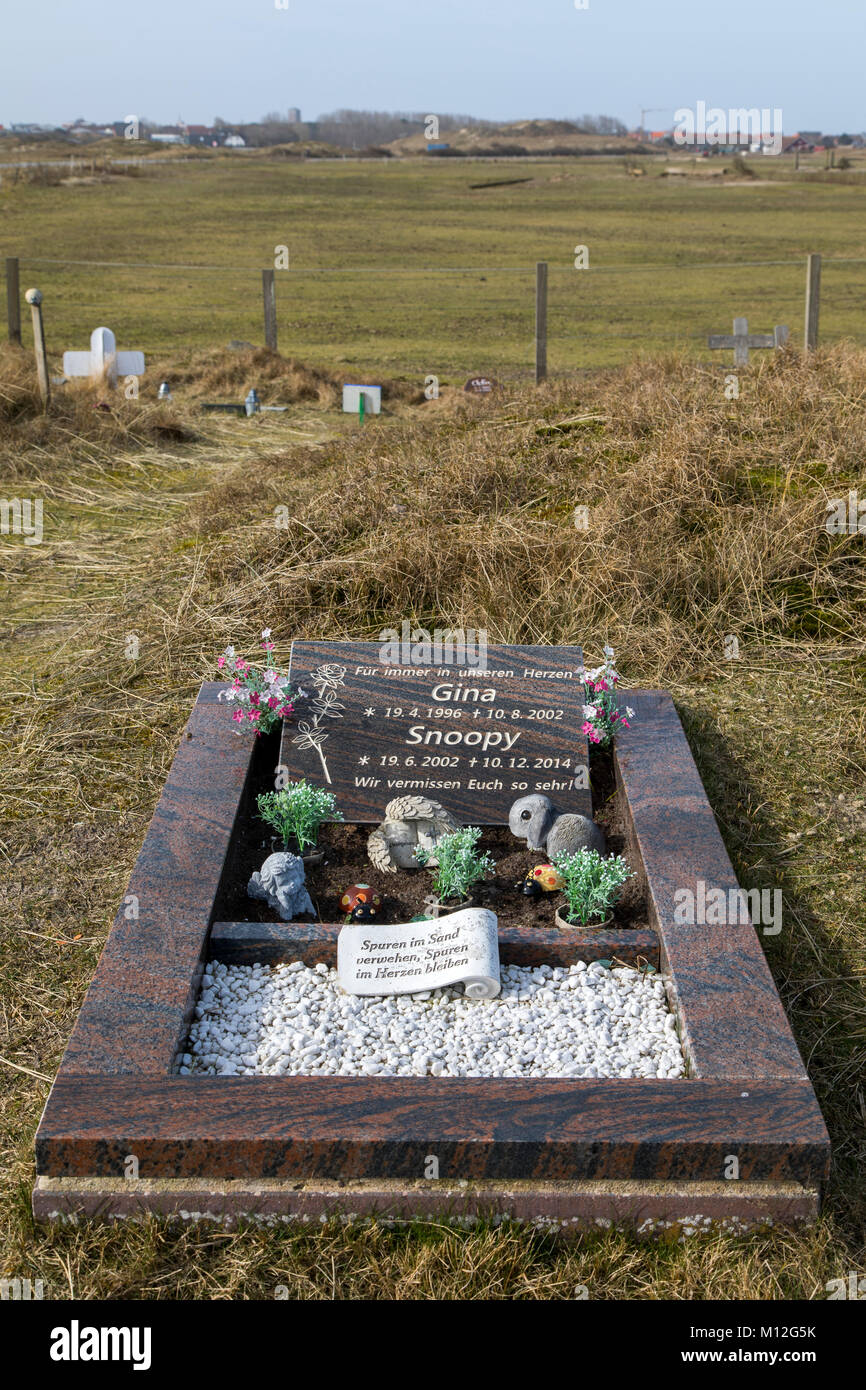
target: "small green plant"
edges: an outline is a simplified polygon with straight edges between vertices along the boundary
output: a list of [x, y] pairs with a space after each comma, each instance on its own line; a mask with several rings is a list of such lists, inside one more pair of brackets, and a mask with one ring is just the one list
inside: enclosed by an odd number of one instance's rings
[[[438, 841], [435, 850], [438, 866], [434, 871], [434, 889], [440, 903], [450, 899], [461, 901], [467, 898], [472, 887], [496, 867], [489, 853], [479, 854], [476, 847], [482, 831], [477, 827], [465, 827], [443, 835]], [[429, 861], [432, 852], [419, 847], [415, 852], [415, 859], [423, 866]]]
[[327, 820], [342, 821], [343, 815], [335, 809], [336, 800], [333, 794], [302, 780], [287, 785], [278, 791], [263, 793], [256, 798], [259, 815], [282, 839], [285, 847], [291, 839], [296, 840], [300, 852], [316, 843], [320, 826]]
[[566, 919], [572, 924], [584, 926], [593, 921], [604, 921], [609, 915], [626, 880], [633, 875], [623, 856], [602, 857], [596, 850], [582, 849], [572, 854], [560, 853], [552, 861], [563, 882], [563, 891], [567, 901]]

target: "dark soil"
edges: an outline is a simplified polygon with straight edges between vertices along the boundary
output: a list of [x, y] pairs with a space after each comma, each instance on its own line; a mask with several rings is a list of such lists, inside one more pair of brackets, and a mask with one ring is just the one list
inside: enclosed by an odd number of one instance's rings
[[[306, 882], [317, 914], [300, 920], [334, 923], [344, 919], [338, 900], [352, 883], [368, 883], [382, 897], [382, 907], [378, 921], [384, 924], [405, 922], [426, 912], [426, 900], [432, 896], [432, 874], [422, 869], [386, 874], [375, 869], [366, 856], [366, 842], [375, 826], [364, 824], [326, 824], [320, 831], [318, 847], [326, 852], [322, 865], [307, 865]], [[546, 862], [545, 854], [530, 851], [503, 826], [483, 826], [479, 848], [490, 853], [496, 864], [495, 875], [482, 885], [476, 901], [496, 912], [500, 925], [511, 927], [554, 927], [555, 910], [565, 901], [559, 893], [532, 900], [515, 888], [535, 865]], [[216, 921], [280, 921], [278, 914], [262, 901], [246, 896], [249, 877], [279, 845], [272, 843], [270, 831], [256, 816], [254, 794], [273, 785], [271, 756], [261, 758], [261, 776], [255, 771], [247, 804], [242, 808], [215, 908]], [[610, 853], [622, 853], [625, 845], [611, 757], [602, 753], [592, 759], [593, 815], [605, 832]], [[646, 928], [648, 924], [643, 891], [637, 879], [628, 880], [613, 914], [615, 928]]]

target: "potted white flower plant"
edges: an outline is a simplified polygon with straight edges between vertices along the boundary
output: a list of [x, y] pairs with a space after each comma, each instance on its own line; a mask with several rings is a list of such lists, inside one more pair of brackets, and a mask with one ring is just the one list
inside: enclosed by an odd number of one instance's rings
[[478, 887], [485, 876], [493, 871], [495, 865], [489, 853], [479, 854], [477, 846], [481, 833], [480, 827], [465, 827], [441, 836], [433, 852], [419, 847], [415, 852], [415, 858], [423, 867], [434, 853], [438, 864], [432, 870], [434, 877], [434, 890], [440, 914], [454, 912], [472, 905], [472, 891]]
[[565, 909], [556, 911], [556, 925], [561, 928], [584, 928], [601, 929], [609, 926], [613, 919], [612, 910], [627, 879], [634, 876], [623, 856], [602, 857], [596, 850], [582, 849], [574, 853], [559, 853], [552, 861], [562, 880], [562, 891], [566, 900]]
[[315, 850], [321, 825], [327, 821], [343, 821], [342, 813], [336, 810], [336, 799], [334, 795], [303, 780], [291, 782], [279, 790], [260, 794], [257, 799], [259, 817], [275, 831], [275, 837], [283, 850], [301, 855], [307, 864], [322, 863], [325, 852]]

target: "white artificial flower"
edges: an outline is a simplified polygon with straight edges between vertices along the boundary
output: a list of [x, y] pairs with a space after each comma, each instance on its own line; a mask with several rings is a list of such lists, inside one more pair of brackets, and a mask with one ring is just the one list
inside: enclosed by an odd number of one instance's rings
[[271, 628], [262, 630], [261, 635], [262, 639], [268, 641], [271, 636]]
[[583, 709], [584, 717], [588, 720], [594, 719], [597, 715], [597, 706], [589, 704], [584, 704]]
[[279, 679], [277, 670], [268, 669], [262, 672], [264, 682], [269, 685], [273, 685], [277, 684]]
[[228, 659], [234, 658], [235, 654], [235, 650], [233, 646], [228, 646], [225, 650], [223, 655]]
[[629, 718], [635, 718], [635, 712], [631, 707], [626, 706], [626, 713]]
[[596, 681], [605, 671], [605, 666], [600, 666], [588, 672], [587, 673], [587, 679], [591, 681]]
[[612, 659], [614, 656], [614, 651], [612, 647], [606, 645], [603, 649], [604, 655]]

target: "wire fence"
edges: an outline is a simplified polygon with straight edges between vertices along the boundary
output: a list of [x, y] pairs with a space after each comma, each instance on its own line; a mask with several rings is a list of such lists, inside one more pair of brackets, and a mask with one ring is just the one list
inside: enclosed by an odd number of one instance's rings
[[[278, 348], [284, 355], [346, 371], [349, 376], [434, 374], [446, 380], [479, 372], [508, 378], [532, 374], [535, 363], [536, 265], [299, 267], [275, 271]], [[750, 332], [771, 333], [776, 324], [787, 324], [795, 346], [803, 342], [805, 258], [603, 265], [548, 264], [547, 357], [549, 374], [620, 363], [642, 352], [684, 351], [720, 366], [731, 356], [707, 349], [708, 334], [730, 333], [734, 317], [748, 317]], [[256, 266], [24, 257], [19, 258], [20, 291], [33, 284], [41, 288], [49, 355], [54, 363], [65, 349], [86, 349], [91, 329], [103, 324], [114, 330], [120, 350], [140, 350], [158, 359], [226, 346], [231, 340], [263, 344], [262, 269]], [[866, 345], [866, 257], [824, 257], [822, 267], [820, 342], [848, 338]], [[28, 314], [21, 318], [23, 342], [32, 343]]]

